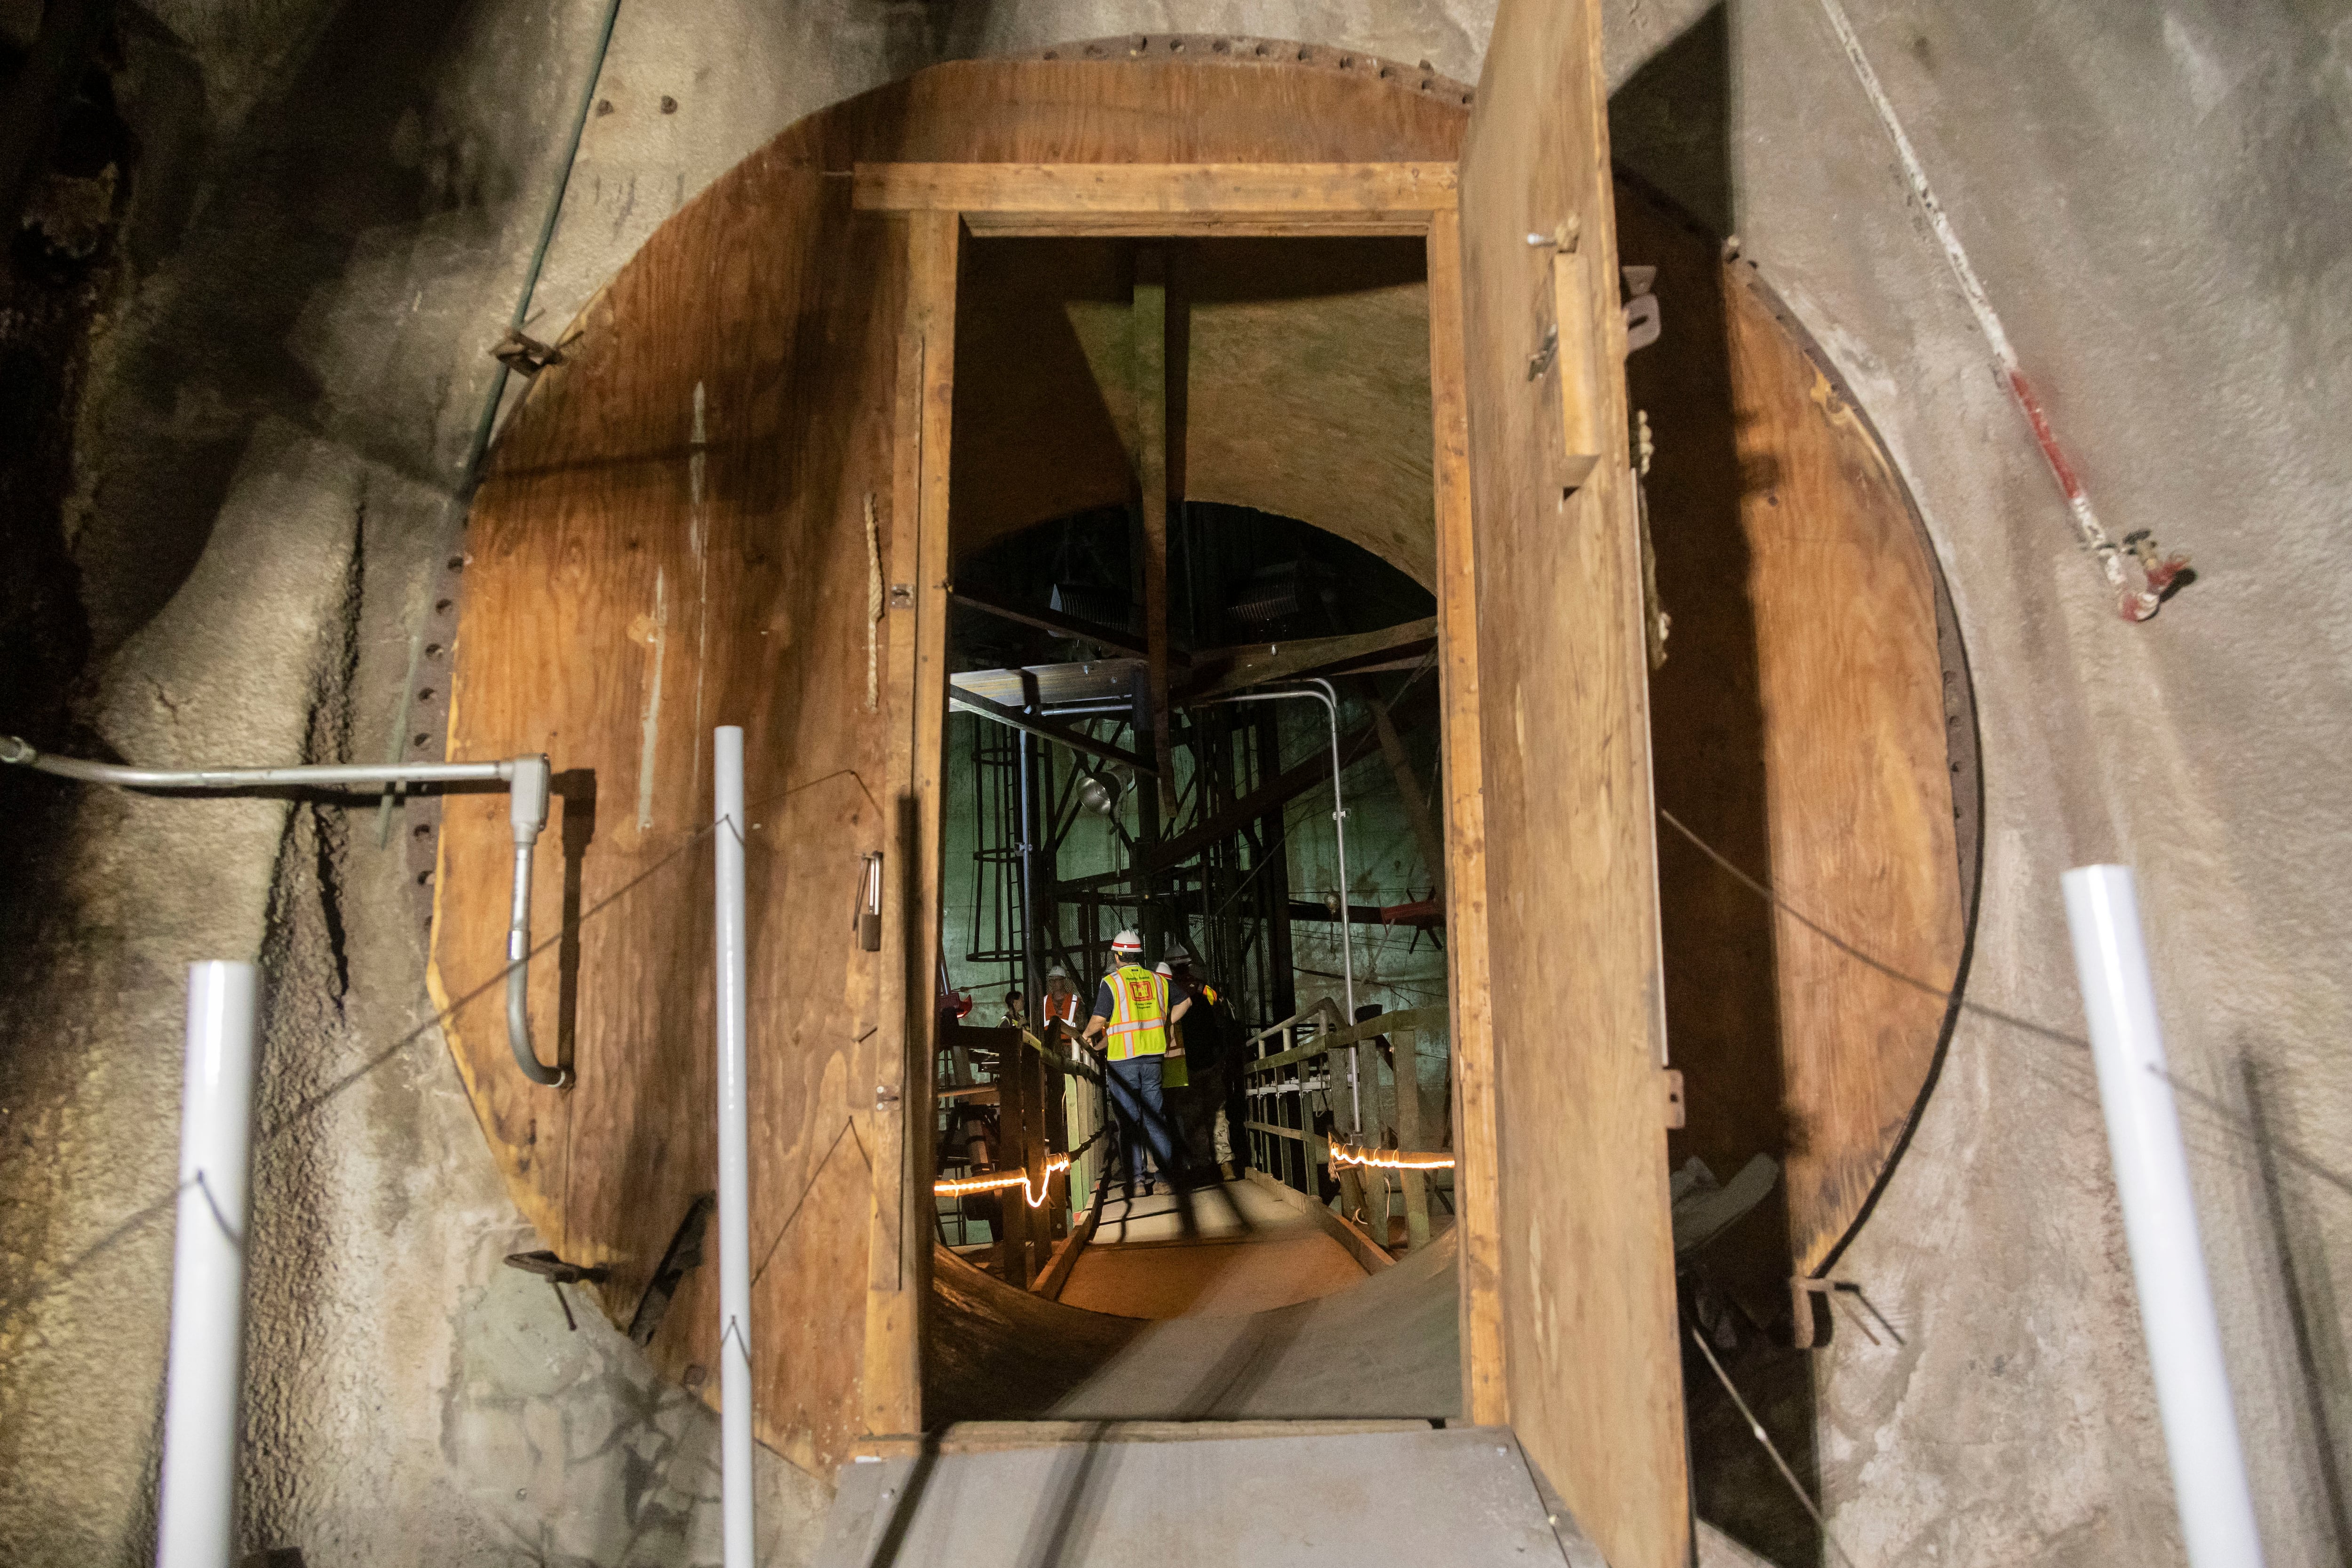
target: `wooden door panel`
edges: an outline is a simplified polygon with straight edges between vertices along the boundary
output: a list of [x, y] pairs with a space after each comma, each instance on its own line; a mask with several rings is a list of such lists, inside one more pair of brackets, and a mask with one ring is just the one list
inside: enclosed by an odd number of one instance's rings
[[[611, 1270], [597, 1291], [613, 1322], [628, 1327], [696, 1197], [715, 1186], [709, 747], [715, 725], [744, 725], [747, 743], [754, 1365], [761, 1439], [801, 1466], [828, 1473], [859, 1437], [866, 1240], [878, 1042], [897, 1033], [877, 1012], [879, 956], [860, 951], [848, 921], [864, 855], [888, 843], [883, 736], [902, 707], [886, 683], [868, 706], [868, 517], [885, 551], [901, 529], [888, 485], [890, 394], [902, 260], [811, 162], [714, 186], [590, 303], [502, 435], [470, 518], [448, 751], [470, 758], [542, 748], [576, 788], [540, 846], [533, 935], [558, 944], [532, 964], [531, 1003], [544, 1056], [567, 1055], [579, 1078], [568, 1092], [534, 1088], [513, 1070], [497, 998], [509, 858], [505, 802], [492, 796], [458, 797], [444, 823], [433, 978], [448, 998], [493, 988], [449, 1022], [448, 1041], [523, 1211], [568, 1260]], [[687, 1271], [647, 1349], [672, 1376], [716, 1364], [715, 1269]], [[845, 324], [823, 337], [803, 328], [810, 318]]]
[[1623, 355], [1597, 10], [1590, 5], [1506, 0], [1498, 16], [1465, 148], [1460, 183], [1465, 371], [1494, 1054], [1501, 1371], [1510, 1418], [1526, 1447], [1615, 1568], [1678, 1568], [1689, 1559], [1689, 1524], [1664, 1118], [1662, 996], [1638, 543], [1628, 461]]

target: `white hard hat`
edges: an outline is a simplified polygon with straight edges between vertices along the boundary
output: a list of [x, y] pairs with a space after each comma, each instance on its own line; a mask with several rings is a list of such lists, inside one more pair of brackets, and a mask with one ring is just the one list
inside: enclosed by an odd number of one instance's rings
[[1120, 931], [1110, 942], [1111, 952], [1140, 952], [1142, 945], [1139, 936], [1133, 928], [1128, 928]]
[[1157, 967], [1155, 972], [1163, 977], [1173, 977], [1173, 970], [1171, 965], [1166, 961], [1162, 961]]
[[1046, 979], [1060, 978], [1069, 978], [1067, 972], [1061, 965], [1055, 965], [1048, 968], [1046, 975]]

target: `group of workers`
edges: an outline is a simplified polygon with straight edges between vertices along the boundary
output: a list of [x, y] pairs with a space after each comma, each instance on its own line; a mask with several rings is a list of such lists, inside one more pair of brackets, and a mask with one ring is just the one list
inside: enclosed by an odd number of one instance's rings
[[[1216, 988], [1180, 951], [1152, 969], [1143, 966], [1140, 936], [1131, 929], [1120, 931], [1109, 946], [1114, 967], [1097, 981], [1090, 1011], [1066, 968], [1051, 967], [1036, 1019], [1019, 988], [1006, 991], [997, 1027], [1022, 1031], [1051, 1051], [1089, 1052], [1100, 1065], [1110, 1109], [1119, 1129], [1111, 1165], [1128, 1189], [1152, 1195], [1160, 1182], [1181, 1190], [1235, 1175], [1236, 1130], [1244, 1114], [1237, 1077], [1229, 1071], [1228, 1025]], [[967, 1124], [941, 1146], [985, 1160], [994, 1143], [993, 1116], [976, 1103], [966, 1109]], [[943, 1041], [950, 1081], [968, 1082], [974, 1060], [995, 1068], [986, 1052], [967, 1051], [951, 1031]], [[940, 1021], [950, 1030], [974, 1010], [971, 992], [947, 988], [942, 969]]]
[[[1119, 1128], [1125, 1182], [1150, 1196], [1160, 1181], [1178, 1187], [1213, 1179], [1217, 1166], [1232, 1162], [1230, 1129], [1217, 1124], [1223, 1118], [1224, 1078], [1217, 992], [1181, 955], [1153, 969], [1143, 967], [1141, 938], [1132, 929], [1120, 931], [1109, 946], [1114, 967], [1099, 981], [1088, 1012], [1066, 969], [1057, 965], [1048, 971], [1042, 1011], [1049, 1038], [1066, 1039], [1095, 1053], [1104, 1068], [1106, 1089]], [[1007, 1023], [1026, 1013], [1024, 1000], [1016, 990], [1006, 998]], [[1196, 1014], [1192, 1051], [1188, 1051], [1184, 1019]]]

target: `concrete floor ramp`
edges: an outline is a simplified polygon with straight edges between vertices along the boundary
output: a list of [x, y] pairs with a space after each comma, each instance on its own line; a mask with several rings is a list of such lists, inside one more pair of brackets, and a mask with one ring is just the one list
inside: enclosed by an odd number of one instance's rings
[[[1058, 1301], [1013, 1288], [942, 1249], [936, 1256], [925, 1361], [924, 1411], [940, 1426], [1002, 1421], [1171, 1422], [1433, 1420], [1462, 1414], [1456, 1239], [1451, 1234], [1371, 1276], [1289, 1207], [1255, 1207], [1262, 1196], [1242, 1189], [1225, 1225], [1213, 1200], [1197, 1201], [1197, 1228], [1186, 1239], [1149, 1200], [1109, 1206], [1121, 1222], [1108, 1215]], [[1083, 1283], [1104, 1311], [1070, 1303]], [[1300, 1240], [1328, 1249], [1328, 1259], [1298, 1249]], [[1354, 1281], [1336, 1290], [1342, 1270]]]
[[1606, 1568], [1601, 1556], [1549, 1495], [1509, 1429], [1394, 1422], [1072, 1423], [975, 1423], [950, 1428], [923, 1456], [845, 1464], [817, 1568], [882, 1568], [952, 1563], [958, 1568], [1136, 1568], [1198, 1564], [1226, 1568], [1291, 1568], [1310, 1562], [1369, 1568], [1471, 1568], [1490, 1564]]

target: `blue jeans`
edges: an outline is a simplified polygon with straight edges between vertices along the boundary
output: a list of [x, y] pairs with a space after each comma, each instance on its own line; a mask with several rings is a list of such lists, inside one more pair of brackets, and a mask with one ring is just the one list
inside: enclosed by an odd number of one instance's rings
[[1129, 1155], [1128, 1161], [1130, 1178], [1142, 1178], [1136, 1131], [1139, 1121], [1162, 1178], [1174, 1182], [1176, 1176], [1175, 1159], [1162, 1092], [1162, 1056], [1155, 1054], [1107, 1062], [1108, 1092]]

